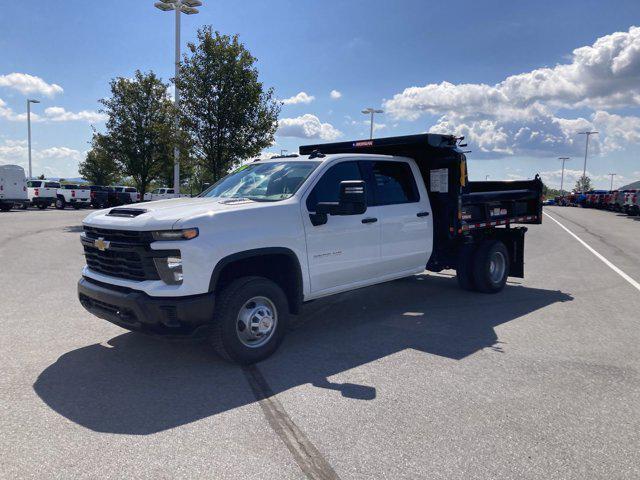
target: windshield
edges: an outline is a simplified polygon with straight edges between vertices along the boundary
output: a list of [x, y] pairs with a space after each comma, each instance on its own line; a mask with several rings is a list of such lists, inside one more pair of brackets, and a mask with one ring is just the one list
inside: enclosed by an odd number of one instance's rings
[[286, 199], [292, 196], [298, 189], [314, 169], [318, 166], [320, 162], [303, 162], [288, 161], [282, 162], [257, 163], [244, 165], [222, 179], [201, 194], [200, 197], [246, 198], [257, 201], [276, 201]]

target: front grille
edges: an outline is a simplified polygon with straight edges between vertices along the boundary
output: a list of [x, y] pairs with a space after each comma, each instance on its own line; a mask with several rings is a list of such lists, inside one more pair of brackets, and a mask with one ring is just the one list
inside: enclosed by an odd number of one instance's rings
[[[160, 279], [154, 264], [154, 258], [170, 255], [175, 251], [155, 251], [150, 248], [151, 238], [150, 232], [141, 232], [84, 227], [84, 233], [82, 240], [87, 266], [92, 270], [98, 273], [134, 281], [155, 280]], [[95, 242], [100, 239], [103, 250], [99, 249]], [[108, 242], [108, 246], [104, 245]]]

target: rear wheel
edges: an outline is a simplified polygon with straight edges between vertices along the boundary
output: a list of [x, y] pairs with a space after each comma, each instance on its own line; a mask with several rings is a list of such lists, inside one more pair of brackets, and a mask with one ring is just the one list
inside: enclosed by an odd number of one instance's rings
[[47, 208], [48, 206], [47, 204], [43, 203], [38, 203], [37, 206], [38, 209], [43, 210]]
[[226, 360], [240, 364], [251, 364], [262, 360], [274, 353], [284, 338], [288, 321], [288, 304], [286, 296], [280, 287], [273, 281], [260, 277], [242, 277], [234, 281], [222, 290], [218, 298], [214, 313], [213, 326], [210, 342], [217, 354]]
[[55, 208], [61, 210], [65, 208], [66, 204], [65, 200], [62, 198], [57, 198], [55, 202]]
[[496, 293], [502, 290], [506, 283], [509, 273], [510, 267], [508, 251], [503, 243], [497, 240], [485, 240], [479, 247], [474, 256], [473, 267], [473, 277], [476, 289], [481, 292], [486, 293]]
[[0, 205], [0, 211], [5, 212], [7, 212], [11, 210], [13, 206], [12, 204], [4, 204]]

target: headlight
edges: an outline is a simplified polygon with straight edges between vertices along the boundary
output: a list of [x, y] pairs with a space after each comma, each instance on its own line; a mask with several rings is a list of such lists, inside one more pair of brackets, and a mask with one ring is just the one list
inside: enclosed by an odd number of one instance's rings
[[155, 265], [161, 280], [170, 285], [177, 285], [183, 282], [182, 260], [180, 254], [174, 254], [168, 257], [158, 258], [154, 258]]
[[166, 241], [189, 240], [195, 238], [199, 235], [198, 228], [188, 228], [190, 229], [175, 230], [155, 231], [151, 232], [152, 236], [155, 241]]

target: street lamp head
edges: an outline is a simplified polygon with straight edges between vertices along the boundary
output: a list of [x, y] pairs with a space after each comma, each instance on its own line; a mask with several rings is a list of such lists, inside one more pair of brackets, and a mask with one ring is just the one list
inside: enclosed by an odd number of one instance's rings
[[34, 99], [28, 99], [28, 102], [31, 103], [42, 103], [38, 100]]
[[174, 10], [174, 6], [171, 3], [157, 2], [153, 5], [157, 8], [163, 11], [170, 11]]
[[183, 4], [180, 8], [180, 11], [185, 14], [188, 15], [193, 15], [199, 13], [199, 10], [195, 8], [184, 5]]
[[198, 7], [202, 6], [202, 1], [198, 0], [182, 0], [182, 4], [192, 8], [194, 7]]

